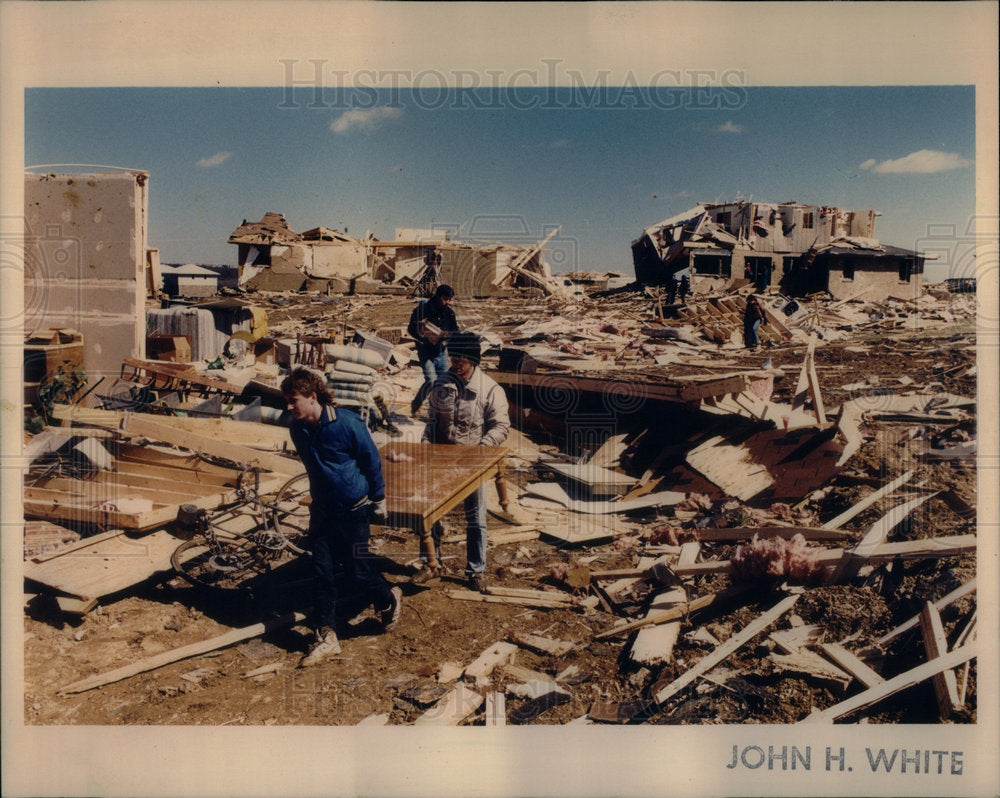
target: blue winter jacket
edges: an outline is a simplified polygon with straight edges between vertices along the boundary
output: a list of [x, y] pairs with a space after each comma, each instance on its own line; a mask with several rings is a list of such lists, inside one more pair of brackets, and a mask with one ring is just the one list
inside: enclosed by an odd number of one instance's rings
[[293, 420], [290, 425], [291, 438], [302, 459], [309, 477], [313, 507], [327, 512], [352, 508], [367, 498], [377, 502], [384, 498], [385, 486], [379, 453], [367, 428], [357, 414], [347, 410], [325, 406], [318, 425], [315, 429], [305, 422]]

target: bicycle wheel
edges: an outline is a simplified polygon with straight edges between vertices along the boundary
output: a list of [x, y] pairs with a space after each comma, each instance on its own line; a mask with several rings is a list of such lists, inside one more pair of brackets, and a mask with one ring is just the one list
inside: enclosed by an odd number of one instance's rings
[[261, 558], [255, 555], [255, 545], [250, 541], [238, 538], [209, 540], [199, 536], [179, 545], [171, 555], [171, 564], [176, 572], [192, 584], [223, 590], [237, 590], [242, 588], [246, 582], [267, 570], [269, 566], [261, 563]]
[[308, 475], [304, 472], [288, 480], [277, 492], [271, 506], [271, 519], [275, 531], [286, 539], [289, 549], [299, 554], [307, 553], [306, 544], [310, 518], [309, 497], [310, 497]]

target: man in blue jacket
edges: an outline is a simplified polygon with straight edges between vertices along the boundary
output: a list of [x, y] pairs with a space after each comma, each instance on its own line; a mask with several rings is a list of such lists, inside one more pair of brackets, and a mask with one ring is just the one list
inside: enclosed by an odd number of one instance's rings
[[449, 335], [458, 331], [457, 319], [450, 305], [455, 292], [449, 285], [443, 284], [438, 286], [433, 297], [417, 305], [412, 311], [407, 330], [409, 335], [417, 341], [416, 354], [426, 378], [411, 403], [411, 416], [415, 416], [438, 378], [448, 371], [449, 363], [445, 342]]
[[299, 666], [306, 667], [338, 655], [342, 650], [335, 632], [335, 616], [338, 593], [336, 566], [341, 564], [349, 581], [372, 602], [386, 632], [397, 624], [401, 610], [401, 589], [390, 585], [375, 567], [369, 552], [370, 518], [383, 521], [386, 517], [385, 486], [379, 453], [366, 426], [355, 413], [342, 409], [338, 414], [322, 374], [298, 367], [282, 382], [281, 389], [291, 416], [290, 435], [309, 476], [311, 498], [309, 539], [315, 576], [314, 641]]

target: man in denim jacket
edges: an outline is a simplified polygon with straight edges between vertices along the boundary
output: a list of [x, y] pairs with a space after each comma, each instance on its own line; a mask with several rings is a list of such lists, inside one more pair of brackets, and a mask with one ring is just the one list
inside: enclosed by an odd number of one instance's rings
[[[429, 419], [422, 438], [425, 442], [481, 446], [501, 446], [507, 438], [510, 428], [507, 399], [503, 389], [479, 369], [481, 350], [478, 336], [471, 332], [459, 332], [450, 336], [447, 344], [451, 365], [450, 370], [436, 381], [429, 402]], [[482, 591], [485, 587], [484, 574], [486, 562], [487, 531], [486, 526], [486, 488], [483, 484], [465, 500], [467, 564], [465, 574], [471, 588]], [[424, 567], [413, 578], [418, 583], [437, 575], [428, 567]], [[443, 530], [439, 522], [434, 527], [432, 533], [439, 560], [440, 542]]]
[[374, 605], [387, 632], [397, 624], [401, 610], [401, 589], [390, 586], [374, 565], [368, 551], [371, 518], [386, 519], [385, 487], [380, 456], [366, 426], [357, 415], [347, 409], [337, 412], [322, 375], [304, 368], [297, 368], [282, 382], [281, 389], [291, 416], [290, 435], [309, 476], [311, 498], [309, 540], [315, 576], [314, 641], [308, 653], [298, 665], [306, 667], [338, 655], [342, 650], [334, 629], [338, 586], [335, 576], [337, 564], [342, 566], [348, 578]]

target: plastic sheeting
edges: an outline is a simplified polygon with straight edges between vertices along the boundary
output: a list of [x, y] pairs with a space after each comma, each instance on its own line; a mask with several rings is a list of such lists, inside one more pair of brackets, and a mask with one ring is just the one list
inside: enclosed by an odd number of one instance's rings
[[195, 362], [214, 359], [220, 355], [230, 336], [228, 332], [217, 330], [213, 313], [206, 309], [181, 307], [147, 310], [147, 333], [152, 334], [160, 333], [171, 335], [186, 335], [191, 342], [192, 358]]

